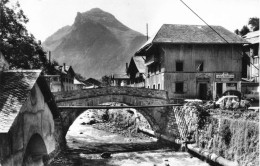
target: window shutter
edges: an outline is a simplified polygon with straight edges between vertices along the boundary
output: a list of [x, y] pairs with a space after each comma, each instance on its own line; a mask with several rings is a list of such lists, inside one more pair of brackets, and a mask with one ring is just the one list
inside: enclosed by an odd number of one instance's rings
[[175, 83], [172, 83], [172, 92], [175, 92]]

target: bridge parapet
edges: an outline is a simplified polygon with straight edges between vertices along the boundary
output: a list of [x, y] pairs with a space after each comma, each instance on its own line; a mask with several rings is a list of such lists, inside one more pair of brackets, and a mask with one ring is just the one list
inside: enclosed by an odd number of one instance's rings
[[98, 88], [92, 89], [80, 90], [64, 92], [56, 92], [54, 93], [55, 99], [57, 103], [61, 102], [66, 101], [84, 98], [91, 98], [100, 96], [117, 95], [123, 95], [139, 97], [151, 98], [155, 99], [159, 99], [168, 101], [168, 95], [166, 91], [150, 89], [143, 88], [127, 87], [106, 87], [102, 88]]

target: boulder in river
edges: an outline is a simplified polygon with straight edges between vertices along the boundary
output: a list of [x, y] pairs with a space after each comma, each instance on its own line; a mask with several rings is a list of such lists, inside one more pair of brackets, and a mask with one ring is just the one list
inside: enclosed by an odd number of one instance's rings
[[104, 158], [111, 158], [111, 153], [107, 152], [105, 152], [101, 154], [101, 157]]
[[89, 125], [91, 125], [96, 123], [96, 120], [93, 118], [89, 120], [90, 121], [86, 123]]

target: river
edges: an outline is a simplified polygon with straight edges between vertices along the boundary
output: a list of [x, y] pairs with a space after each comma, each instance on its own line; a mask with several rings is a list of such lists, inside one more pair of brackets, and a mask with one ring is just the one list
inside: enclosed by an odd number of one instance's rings
[[[86, 121], [85, 117], [83, 112], [76, 120], [70, 128], [66, 136], [67, 144], [67, 150], [64, 151], [57, 157], [54, 160], [50, 165], [53, 166], [138, 166], [199, 166], [209, 166], [209, 164], [195, 157], [192, 157], [189, 153], [185, 152], [177, 152], [174, 148], [174, 146], [157, 142], [157, 138], [147, 140], [135, 138], [128, 138], [123, 136], [116, 133], [112, 133], [96, 129], [91, 126], [93, 125], [81, 124]], [[102, 158], [100, 154], [104, 152], [108, 152], [112, 154], [110, 158]]]

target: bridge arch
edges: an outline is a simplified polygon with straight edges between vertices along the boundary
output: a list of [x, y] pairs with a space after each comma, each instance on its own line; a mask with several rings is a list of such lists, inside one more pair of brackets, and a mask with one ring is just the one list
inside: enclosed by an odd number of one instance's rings
[[32, 166], [43, 165], [43, 164], [47, 158], [46, 159], [44, 158], [48, 155], [47, 148], [43, 139], [41, 135], [37, 133], [36, 133], [32, 135], [28, 142], [26, 146], [26, 148], [25, 152], [23, 156], [23, 166]]
[[[60, 92], [54, 93], [55, 99], [58, 106], [97, 106], [103, 103], [112, 102], [122, 103], [126, 104], [130, 106], [136, 106], [159, 105], [164, 105], [169, 103], [168, 96], [166, 91], [147, 89], [143, 88], [123, 87], [106, 87], [102, 88], [83, 90], [78, 91]], [[138, 110], [147, 120], [150, 124], [153, 130], [158, 132], [163, 133], [166, 127], [168, 119], [167, 114], [167, 108], [163, 107], [155, 107], [153, 108], [142, 108]], [[70, 126], [74, 121], [84, 110], [78, 110], [66, 108], [67, 109], [60, 109], [62, 120], [63, 120], [64, 134], [66, 134]]]

